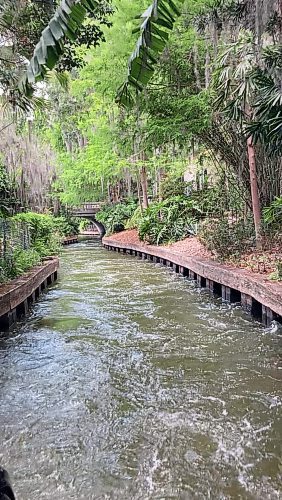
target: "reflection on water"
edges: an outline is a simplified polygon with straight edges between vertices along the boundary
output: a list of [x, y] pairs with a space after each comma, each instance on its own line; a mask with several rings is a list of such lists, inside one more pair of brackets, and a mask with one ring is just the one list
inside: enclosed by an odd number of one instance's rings
[[10, 470], [19, 500], [68, 500], [115, 499], [120, 500], [171, 499], [278, 499], [281, 480], [281, 371], [277, 362], [281, 353], [281, 337], [271, 334], [245, 316], [240, 310], [222, 304], [184, 279], [161, 267], [135, 258], [107, 252], [95, 242], [78, 244], [64, 251], [59, 282], [38, 302], [29, 318], [0, 340], [1, 369], [0, 409], [1, 429], [0, 463]]

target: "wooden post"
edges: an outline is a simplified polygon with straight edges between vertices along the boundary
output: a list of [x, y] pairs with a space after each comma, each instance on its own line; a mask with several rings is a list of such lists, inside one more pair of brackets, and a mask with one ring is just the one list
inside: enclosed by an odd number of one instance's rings
[[271, 309], [266, 306], [262, 305], [262, 321], [263, 325], [268, 327], [275, 318], [275, 315]]
[[197, 285], [202, 288], [205, 288], [206, 286], [206, 279], [203, 277], [199, 275], [197, 275]]
[[234, 289], [223, 285], [222, 286], [221, 292], [222, 300], [227, 302], [230, 303], [236, 303], [241, 302], [241, 295], [240, 291]]
[[17, 313], [15, 308], [14, 310], [10, 311], [6, 314], [1, 317], [0, 320], [0, 327], [6, 330], [12, 327], [15, 322], [17, 321]]
[[247, 312], [251, 313], [252, 307], [252, 297], [244, 293], [242, 293], [241, 296], [241, 305], [243, 309]]

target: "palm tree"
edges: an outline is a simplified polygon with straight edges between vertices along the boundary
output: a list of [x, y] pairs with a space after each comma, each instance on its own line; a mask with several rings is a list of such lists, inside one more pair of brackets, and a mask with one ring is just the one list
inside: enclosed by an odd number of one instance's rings
[[242, 31], [237, 41], [229, 46], [225, 52], [219, 57], [214, 82], [214, 88], [217, 95], [216, 105], [224, 110], [228, 117], [240, 124], [246, 136], [249, 165], [251, 194], [257, 246], [261, 247], [262, 237], [261, 210], [257, 174], [255, 146], [259, 143], [272, 154], [281, 154], [282, 110], [281, 49], [274, 46], [263, 50], [259, 64], [256, 57], [256, 47], [251, 33]]

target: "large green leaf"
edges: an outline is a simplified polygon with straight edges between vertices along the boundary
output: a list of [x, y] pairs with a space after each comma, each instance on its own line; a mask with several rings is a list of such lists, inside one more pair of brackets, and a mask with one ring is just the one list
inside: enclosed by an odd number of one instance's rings
[[27, 86], [43, 79], [46, 73], [47, 69], [53, 69], [62, 54], [64, 46], [64, 42], [67, 38], [73, 40], [75, 39], [78, 28], [82, 25], [87, 11], [94, 14], [99, 4], [99, 0], [62, 0], [53, 17], [42, 33], [39, 43], [36, 45], [32, 59], [29, 61], [23, 81], [23, 88]]
[[[135, 49], [129, 60], [128, 67], [128, 75], [126, 80], [118, 90], [116, 99], [118, 103], [124, 106], [131, 106], [134, 101], [135, 94], [141, 91], [147, 84], [153, 74], [154, 68], [160, 54], [163, 50], [168, 40], [168, 34], [173, 28], [176, 17], [181, 14], [176, 4], [171, 0], [154, 0], [152, 3], [141, 16], [140, 36], [137, 41]], [[177, 0], [181, 4], [184, 0]]]

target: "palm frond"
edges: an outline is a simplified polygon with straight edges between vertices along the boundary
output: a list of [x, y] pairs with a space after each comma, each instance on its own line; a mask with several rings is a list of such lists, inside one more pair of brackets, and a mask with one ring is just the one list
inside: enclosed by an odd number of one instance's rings
[[[154, 0], [152, 4], [146, 10], [141, 16], [140, 35], [136, 43], [136, 47], [129, 60], [128, 67], [128, 75], [126, 80], [118, 90], [116, 101], [123, 106], [131, 106], [134, 101], [134, 92], [141, 92], [147, 84], [152, 76], [159, 56], [168, 41], [169, 33], [173, 28], [176, 18], [180, 15], [180, 11], [173, 0]], [[180, 4], [184, 0], [177, 0]]]
[[82, 24], [87, 12], [94, 14], [100, 3], [98, 0], [62, 0], [54, 15], [47, 26], [43, 31], [40, 39], [35, 48], [32, 59], [29, 61], [24, 78], [21, 85], [25, 87], [38, 81], [43, 79], [47, 71], [53, 69], [63, 52], [64, 48], [64, 43], [66, 39], [74, 40], [78, 29]]

